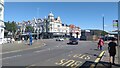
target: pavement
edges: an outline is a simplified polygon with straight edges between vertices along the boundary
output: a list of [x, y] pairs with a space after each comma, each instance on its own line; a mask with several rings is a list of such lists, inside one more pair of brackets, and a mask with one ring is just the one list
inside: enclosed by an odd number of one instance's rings
[[[120, 68], [120, 64], [118, 62], [118, 54], [116, 54], [115, 59], [115, 64], [113, 65], [114, 64], [110, 64], [109, 59], [109, 54], [107, 48], [107, 46], [109, 42], [105, 42], [104, 50], [103, 51], [105, 52], [100, 59], [96, 64], [97, 65], [93, 68]], [[118, 53], [118, 50], [117, 51]]]
[[4, 54], [12, 52], [19, 52], [19, 51], [31, 49], [40, 47], [45, 46], [45, 41], [43, 40], [34, 40], [33, 44], [30, 46], [28, 43], [30, 42], [24, 42], [26, 41], [22, 42], [22, 40], [20, 43], [20, 40], [18, 44], [18, 41], [14, 42], [15, 43], [10, 43], [2, 44], [2, 54]]
[[106, 49], [105, 53], [97, 65], [97, 67], [96, 68], [102, 67], [103, 68], [120, 68], [120, 64], [118, 62], [118, 56], [116, 54], [115, 59], [115, 64], [113, 65], [114, 64], [110, 64], [109, 59], [109, 54], [107, 50]]

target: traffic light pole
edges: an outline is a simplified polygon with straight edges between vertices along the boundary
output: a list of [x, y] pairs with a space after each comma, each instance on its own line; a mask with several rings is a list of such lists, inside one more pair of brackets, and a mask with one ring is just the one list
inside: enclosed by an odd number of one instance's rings
[[[120, 64], [120, 13], [118, 13], [118, 64]], [[118, 3], [118, 12], [120, 12], [120, 0]]]
[[120, 65], [120, 34], [119, 36], [120, 32], [120, 22], [117, 23], [119, 23], [118, 26], [118, 62]]

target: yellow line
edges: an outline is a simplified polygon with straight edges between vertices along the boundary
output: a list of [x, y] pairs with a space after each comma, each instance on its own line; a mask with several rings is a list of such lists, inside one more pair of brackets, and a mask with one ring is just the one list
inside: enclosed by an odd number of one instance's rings
[[98, 63], [100, 59], [100, 58], [98, 58], [93, 62]]
[[[93, 62], [98, 63], [105, 52], [106, 51], [102, 51], [98, 57], [99, 58], [95, 58], [97, 59]], [[92, 68], [96, 67], [95, 66], [95, 64], [93, 64], [89, 67]]]
[[98, 56], [99, 58], [102, 57], [105, 52], [106, 51], [102, 51], [100, 55]]
[[89, 67], [92, 68], [96, 67], [95, 66], [95, 64], [93, 64]]

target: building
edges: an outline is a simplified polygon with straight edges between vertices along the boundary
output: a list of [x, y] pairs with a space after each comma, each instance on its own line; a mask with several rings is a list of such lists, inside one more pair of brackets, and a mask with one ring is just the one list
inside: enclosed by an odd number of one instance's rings
[[33, 31], [30, 32], [32, 32], [32, 36], [33, 34], [36, 39], [37, 39], [41, 37], [40, 35], [43, 31], [44, 33], [44, 27], [43, 29], [44, 23], [43, 19], [38, 18], [40, 19], [38, 19], [34, 18], [33, 20], [25, 21], [24, 21], [21, 23], [17, 23], [18, 27], [18, 31], [16, 31], [21, 33], [19, 34], [23, 36], [24, 34], [25, 36], [28, 35], [29, 30], [28, 32], [26, 29], [27, 26], [32, 26], [33, 27]]
[[80, 40], [81, 34], [81, 29], [80, 28], [75, 26], [76, 25], [71, 24], [70, 26], [69, 24], [69, 30], [70, 36], [74, 37], [75, 38], [79, 38]]
[[0, 0], [0, 44], [4, 43], [3, 42], [4, 36], [4, 26], [5, 28], [4, 21], [4, 0]]
[[[63, 24], [63, 23], [59, 15], [57, 18], [54, 17], [54, 14], [51, 12], [49, 13], [48, 18], [45, 19], [47, 20], [47, 26], [46, 26], [47, 28], [46, 29], [48, 29], [48, 32], [50, 37], [52, 35], [52, 37], [70, 37], [70, 28], [69, 25], [66, 24]], [[78, 31], [78, 33], [80, 33], [80, 30], [79, 29], [78, 30], [75, 30], [75, 32]], [[80, 36], [78, 36], [78, 39]], [[78, 29], [76, 28], [76, 29]], [[76, 36], [75, 36], [77, 38]]]
[[48, 16], [48, 18], [49, 22], [48, 20], [49, 27], [49, 31], [47, 32], [52, 33], [50, 34], [54, 36], [52, 37], [59, 36], [63, 36], [64, 35], [62, 31], [62, 22], [60, 17], [59, 16], [56, 18], [55, 18], [53, 13], [51, 11]]
[[[24, 34], [26, 31], [25, 32], [26, 26], [32, 26], [34, 28], [34, 32], [33, 33], [39, 38], [47, 38], [62, 37], [70, 37], [70, 31], [72, 33], [75, 38], [80, 38], [81, 33], [81, 29], [80, 28], [75, 26], [74, 28], [70, 28], [70, 26], [66, 24], [63, 24], [61, 19], [60, 16], [59, 16], [55, 18], [54, 14], [51, 12], [48, 14], [48, 17], [44, 16], [46, 17], [42, 19], [43, 18], [35, 19], [37, 18], [32, 19], [34, 20], [24, 21], [17, 26], [21, 27], [19, 29], [22, 34]], [[72, 31], [70, 30], [73, 29]]]

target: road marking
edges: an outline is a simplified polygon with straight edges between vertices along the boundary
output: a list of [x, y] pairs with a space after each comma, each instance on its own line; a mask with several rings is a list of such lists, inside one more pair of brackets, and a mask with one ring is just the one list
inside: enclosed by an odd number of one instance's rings
[[[33, 52], [37, 53], [45, 51], [46, 51], [50, 50], [48, 51], [53, 50], [51, 48], [47, 48], [47, 49], [35, 51]], [[53, 47], [53, 49], [54, 49], [54, 48]]]
[[14, 55], [16, 56], [7, 57], [0, 59], [1, 60], [10, 59], [22, 56], [23, 55]]
[[75, 63], [71, 65], [71, 68], [78, 68], [78, 65], [79, 67], [82, 62], [80, 61], [76, 61]]
[[87, 56], [83, 59], [90, 59], [90, 56]]
[[31, 48], [24, 49], [12, 51], [0, 53], [1, 54], [5, 54], [9, 53], [18, 52], [22, 51], [27, 50], [38, 48], [44, 46], [44, 45], [40, 46]]
[[70, 56], [72, 55], [67, 55]]
[[72, 68], [76, 68], [78, 65], [79, 67], [82, 62], [81, 61], [71, 60], [73, 59], [69, 60], [67, 59], [64, 59], [60, 60], [60, 62], [54, 64], [58, 65], [63, 66], [69, 67], [68, 66]]
[[[75, 62], [75, 60], [69, 60], [69, 61], [67, 61], [66, 63], [64, 63], [65, 64], [67, 63], [67, 65], [66, 66], [69, 66], [72, 65]], [[69, 64], [68, 64], [69, 63]]]
[[100, 58], [98, 58], [93, 62], [98, 63], [100, 59]]
[[44, 50], [35, 51], [33, 52], [37, 53], [49, 50], [50, 49], [46, 49]]
[[95, 63], [90, 66], [90, 68], [94, 68], [97, 62], [98, 63], [100, 61], [105, 52], [106, 51], [102, 51], [99, 55], [98, 58], [96, 58], [95, 62], [94, 60]]
[[106, 51], [102, 51], [98, 57], [102, 57], [105, 52]]
[[89, 55], [81, 54], [76, 54], [72, 56], [75, 58], [84, 59], [85, 59], [89, 60], [90, 58], [90, 56]]
[[85, 55], [83, 55], [80, 57], [79, 58], [83, 59], [83, 57], [87, 56]]
[[60, 46], [55, 46], [58, 47]]

